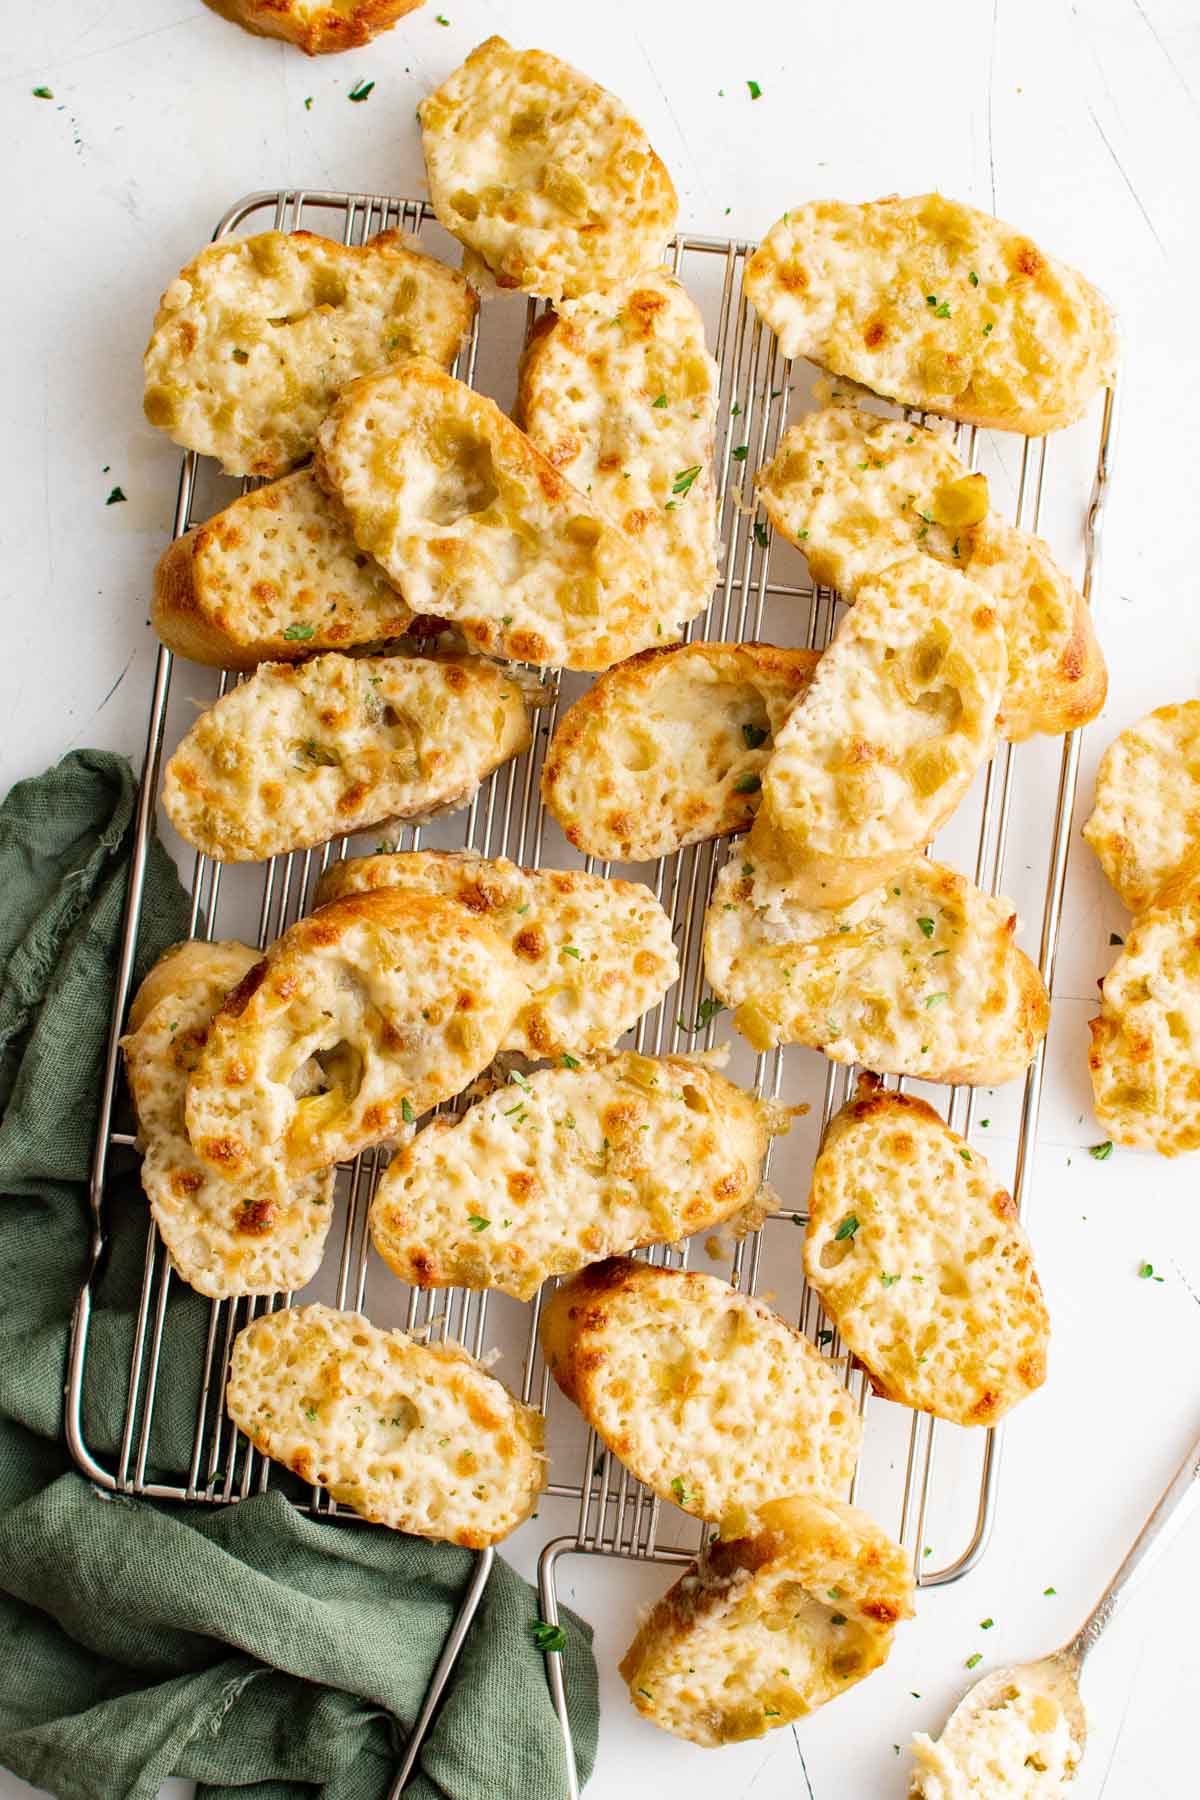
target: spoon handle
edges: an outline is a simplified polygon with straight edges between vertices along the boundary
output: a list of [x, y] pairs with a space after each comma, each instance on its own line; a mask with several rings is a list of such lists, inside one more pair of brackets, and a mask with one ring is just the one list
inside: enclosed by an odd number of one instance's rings
[[1179, 1507], [1200, 1485], [1200, 1439], [1196, 1440], [1188, 1452], [1092, 1611], [1075, 1636], [1064, 1649], [1064, 1654], [1079, 1666], [1100, 1638]]

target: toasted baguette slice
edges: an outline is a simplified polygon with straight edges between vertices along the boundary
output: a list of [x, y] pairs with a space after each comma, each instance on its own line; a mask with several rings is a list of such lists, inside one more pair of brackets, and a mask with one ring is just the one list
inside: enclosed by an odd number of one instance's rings
[[1045, 1380], [1049, 1323], [1029, 1243], [1010, 1194], [1000, 1188], [979, 1149], [968, 1146], [924, 1100], [883, 1090], [875, 1077], [862, 1076], [857, 1094], [830, 1122], [814, 1169], [804, 1259], [806, 1277], [844, 1339], [884, 1397], [962, 1425], [992, 1425]]
[[156, 568], [152, 611], [155, 630], [171, 650], [199, 664], [246, 671], [265, 661], [295, 661], [317, 652], [383, 642], [408, 632], [413, 620], [410, 610], [377, 563], [358, 548], [334, 505], [307, 468], [246, 494], [201, 526], [194, 527], [167, 547]]
[[667, 914], [645, 886], [574, 871], [521, 869], [506, 859], [487, 860], [464, 852], [427, 851], [357, 858], [332, 864], [317, 885], [318, 903], [348, 894], [386, 889], [445, 895], [491, 921], [515, 955], [530, 994], [500, 1047], [537, 1059], [575, 1050], [607, 1049], [660, 999], [678, 977], [678, 959]]
[[617, 98], [556, 57], [539, 50], [518, 51], [497, 35], [480, 44], [444, 84], [417, 107], [433, 206], [440, 222], [483, 260], [499, 285], [556, 300], [566, 295], [589, 295], [632, 276], [660, 260], [677, 221], [677, 198], [668, 173], [640, 127]]
[[321, 430], [316, 473], [345, 509], [358, 544], [375, 556], [415, 609], [456, 621], [472, 648], [524, 661], [587, 670], [605, 668], [662, 633], [659, 601], [643, 555], [590, 499], [575, 490], [494, 403], [421, 358], [356, 383], [341, 397]]
[[706, 1274], [654, 1267], [634, 1259], [613, 1259], [586, 1269], [552, 1294], [542, 1311], [539, 1330], [545, 1361], [559, 1386], [622, 1463], [661, 1498], [740, 1535], [781, 1491], [833, 1493], [846, 1487], [854, 1474], [862, 1433], [858, 1409], [829, 1361], [765, 1304]]
[[839, 1695], [886, 1662], [897, 1622], [913, 1613], [913, 1580], [906, 1553], [857, 1508], [813, 1495], [777, 1500], [763, 1511], [761, 1528], [753, 1535], [713, 1542], [648, 1613], [619, 1667], [636, 1709], [672, 1735], [708, 1747], [754, 1738], [786, 1725]]
[[1003, 630], [988, 597], [972, 581], [915, 554], [864, 583], [803, 696], [781, 728], [763, 777], [762, 802], [749, 839], [757, 859], [770, 859], [789, 875], [797, 902], [823, 908], [843, 906], [888, 879], [926, 846], [960, 800], [991, 749], [1007, 667]]
[[233, 1179], [253, 1170], [276, 1169], [292, 1174], [326, 1166], [402, 1132], [418, 1115], [461, 1091], [494, 1057], [527, 993], [515, 957], [490, 924], [445, 898], [382, 892], [347, 897], [295, 922], [236, 987], [217, 1014], [187, 1087], [187, 1134], [202, 1161]]
[[332, 1216], [332, 1169], [288, 1181], [272, 1170], [233, 1182], [201, 1163], [188, 1140], [183, 1113], [187, 1080], [207, 1040], [211, 1021], [228, 993], [259, 960], [259, 952], [241, 944], [188, 941], [165, 954], [145, 978], [130, 1009], [129, 1030], [121, 1042], [143, 1156], [140, 1180], [174, 1270], [197, 1292], [216, 1299], [293, 1290], [304, 1286], [318, 1269]]
[[307, 1482], [315, 1482], [367, 1520], [418, 1535], [478, 1548], [501, 1540], [529, 1516], [545, 1483], [542, 1415], [521, 1403], [460, 1346], [421, 1344], [400, 1331], [382, 1331], [363, 1316], [316, 1304], [262, 1315], [235, 1339], [226, 1396], [228, 1414], [257, 1447]]
[[215, 11], [256, 35], [281, 39], [296, 45], [308, 55], [327, 54], [363, 46], [421, 4], [423, 0], [206, 0]]
[[706, 347], [703, 319], [696, 304], [665, 270], [651, 270], [605, 295], [563, 304], [559, 315], [543, 314], [522, 359], [518, 391], [519, 418], [531, 440], [579, 490], [589, 495], [642, 549], [657, 573], [665, 631], [674, 638], [678, 624], [694, 618], [707, 604], [717, 579], [716, 487], [713, 464], [715, 411], [720, 371]]
[[1190, 879], [1200, 854], [1200, 700], [1162, 706], [1118, 735], [1105, 752], [1098, 768], [1093, 813], [1082, 829], [1111, 884], [1130, 911], [1138, 914], [1154, 903], [1159, 892], [1182, 873]]
[[576, 849], [607, 860], [642, 861], [670, 855], [685, 845], [747, 828], [758, 806], [763, 772], [779, 729], [798, 697], [806, 691], [820, 658], [816, 652], [775, 648], [767, 644], [695, 642], [672, 649], [645, 651], [605, 673], [560, 719], [543, 764], [542, 794], [545, 805]]
[[916, 549], [967, 575], [990, 596], [1004, 627], [1009, 669], [998, 722], [1001, 735], [1018, 742], [1037, 732], [1056, 734], [1085, 723], [1099, 713], [1107, 693], [1107, 673], [1086, 602], [1036, 536], [1014, 529], [990, 511], [986, 476], [969, 473], [943, 434], [848, 407], [831, 407], [808, 415], [785, 434], [777, 453], [756, 479], [759, 492], [774, 527], [804, 551], [814, 580], [831, 585], [852, 601], [862, 583]]
[[492, 664], [469, 657], [408, 657], [350, 658], [328, 653], [302, 665], [267, 664], [200, 715], [167, 763], [161, 796], [168, 815], [184, 840], [220, 862], [254, 861], [397, 819], [461, 803], [499, 765], [530, 745], [526, 699], [520, 687]]
[[757, 1195], [769, 1133], [777, 1127], [773, 1110], [702, 1063], [681, 1057], [647, 1058], [629, 1051], [593, 1059], [579, 1069], [546, 1069], [491, 1093], [457, 1119], [439, 1117], [397, 1152], [379, 1184], [369, 1217], [373, 1241], [389, 1268], [416, 1287], [493, 1287], [527, 1300], [550, 1275], [572, 1273], [589, 1262], [647, 1244], [674, 1241], [748, 1208]]
[[1155, 905], [1135, 919], [1117, 959], [1101, 984], [1101, 1013], [1090, 1021], [1089, 1063], [1097, 1118], [1114, 1142], [1153, 1149], [1168, 1157], [1200, 1147], [1200, 877], [1168, 893], [1169, 905]]
[[162, 297], [145, 359], [145, 417], [186, 448], [218, 458], [229, 475], [281, 476], [313, 450], [318, 427], [339, 391], [356, 376], [417, 352], [449, 366], [473, 323], [477, 301], [463, 275], [408, 247], [399, 232], [384, 232], [359, 248], [306, 232], [269, 232], [248, 238], [225, 238], [206, 248], [175, 278]]
[[777, 336], [784, 357], [803, 356], [892, 400], [986, 427], [1043, 435], [1079, 418], [1099, 388], [1114, 382], [1119, 350], [1115, 320], [1104, 298], [1078, 272], [1051, 258], [1006, 223], [936, 193], [857, 204], [818, 200], [791, 210], [774, 226], [747, 266], [744, 287], [749, 302]]
[[734, 1013], [734, 1023], [758, 1052], [782, 1043], [802, 1043], [821, 1050], [834, 1061], [941, 1082], [993, 1085], [1018, 1077], [1027, 1067], [1049, 1026], [1049, 997], [1034, 966], [1012, 941], [1017, 918], [1010, 900], [989, 896], [949, 868], [919, 857], [885, 886], [838, 911], [810, 911], [768, 873], [737, 853], [718, 875], [705, 924], [705, 969], [709, 984]]

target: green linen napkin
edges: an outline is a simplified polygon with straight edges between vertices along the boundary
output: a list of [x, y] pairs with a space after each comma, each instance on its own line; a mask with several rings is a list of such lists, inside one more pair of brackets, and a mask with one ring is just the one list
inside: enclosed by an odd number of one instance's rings
[[[0, 1764], [67, 1800], [152, 1800], [168, 1775], [195, 1778], [201, 1800], [381, 1800], [474, 1563], [469, 1551], [385, 1532], [310, 1520], [274, 1490], [230, 1508], [158, 1506], [102, 1492], [73, 1469], [62, 1441], [62, 1384], [71, 1312], [87, 1249], [87, 1183], [136, 804], [136, 783], [122, 758], [80, 750], [41, 777], [17, 785], [0, 808], [0, 1635]], [[535, 1592], [500, 1558], [407, 1793], [415, 1800], [553, 1800], [564, 1791], [561, 1741], [530, 1627], [538, 1612]], [[110, 1449], [117, 1433], [141, 1268], [146, 1213], [133, 1165], [110, 1183], [112, 1245], [93, 1317], [88, 1359], [98, 1390], [85, 1419], [89, 1443]], [[153, 1456], [178, 1469], [195, 1414], [190, 1370], [208, 1306], [181, 1290], [171, 1309], [181, 1355], [165, 1360], [188, 1377], [169, 1383]], [[156, 840], [150, 850], [136, 978], [187, 928], [187, 904], [171, 861]], [[588, 1626], [567, 1614], [564, 1659], [581, 1781], [592, 1772], [598, 1727], [597, 1683]]]

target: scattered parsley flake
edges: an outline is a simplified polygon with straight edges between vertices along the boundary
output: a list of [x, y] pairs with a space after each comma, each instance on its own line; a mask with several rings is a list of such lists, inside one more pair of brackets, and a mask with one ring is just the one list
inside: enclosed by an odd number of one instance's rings
[[478, 1233], [489, 1227], [492, 1223], [490, 1219], [479, 1215], [470, 1215], [467, 1222], [470, 1228], [473, 1232]]
[[760, 791], [762, 784], [761, 777], [753, 773], [747, 773], [740, 777], [734, 785], [734, 790], [739, 793], [748, 794]]
[[579, 1060], [568, 1053], [564, 1052], [561, 1057], [563, 1067], [574, 1070], [581, 1066]]
[[982, 1653], [976, 1652], [971, 1655], [966, 1661], [964, 1666], [969, 1670], [977, 1666], [982, 1660]]
[[349, 91], [348, 98], [351, 102], [358, 103], [366, 101], [375, 85], [375, 80], [368, 81], [360, 81]]
[[847, 1616], [839, 1612], [836, 1612], [830, 1615], [830, 1624], [836, 1626], [846, 1625], [847, 1621]]
[[671, 1491], [676, 1501], [680, 1506], [684, 1506], [695, 1501], [696, 1497], [695, 1493], [687, 1489], [681, 1477], [676, 1476], [670, 1483]]
[[741, 445], [734, 448], [731, 453], [734, 460], [741, 462], [746, 459], [748, 452], [748, 445]]
[[994, 328], [994, 322], [986, 322], [983, 327], [983, 335], [986, 336], [990, 335]]
[[958, 1153], [965, 1163], [971, 1164], [973, 1160], [971, 1153], [966, 1147], [960, 1147]]
[[284, 630], [283, 635], [284, 641], [306, 641], [314, 637], [315, 626], [299, 623], [291, 623]]
[[737, 417], [741, 412], [741, 404], [735, 401], [731, 408], [731, 417]]
[[48, 86], [40, 85], [32, 89], [32, 96], [41, 99], [45, 99], [49, 100], [54, 98], [53, 92]]
[[841, 1221], [835, 1233], [835, 1241], [842, 1241], [852, 1238], [859, 1228], [859, 1221], [856, 1215], [849, 1212]]
[[542, 1652], [561, 1652], [566, 1646], [567, 1640], [565, 1630], [561, 1625], [549, 1623], [539, 1618], [531, 1624], [530, 1629], [535, 1647]]
[[750, 97], [753, 101], [761, 97], [762, 91], [759, 83], [755, 80], [747, 80]]
[[765, 741], [768, 735], [767, 729], [747, 723], [741, 726], [741, 733], [747, 748], [751, 750], [759, 748]]
[[1114, 933], [1110, 933], [1109, 942], [1110, 946], [1116, 947], [1120, 947], [1124, 945], [1124, 939], [1121, 935]]
[[571, 956], [576, 959], [581, 959], [581, 952], [578, 947], [571, 945], [564, 945], [562, 948], [562, 954]]
[[981, 1127], [985, 1128], [989, 1127], [991, 1123], [989, 1119], [983, 1119], [980, 1121]]
[[[833, 1341], [834, 1333], [831, 1329], [823, 1329], [817, 1332], [816, 1340], [818, 1347], [825, 1347]], [[798, 1219], [796, 1223], [801, 1223]]]
[[1054, 1586], [1047, 1586], [1043, 1591], [1043, 1596], [1048, 1597], [1054, 1596], [1058, 1593]]
[[969, 274], [968, 278], [970, 283], [974, 287], [978, 287], [979, 283], [979, 276], [973, 269]]
[[668, 403], [665, 393], [658, 396], [652, 403], [653, 408], [660, 409], [665, 409]]
[[443, 14], [438, 13], [435, 17], [435, 22], [441, 26], [446, 27], [450, 25], [449, 19]]
[[305, 1416], [310, 1422], [315, 1421], [317, 1417], [317, 1413], [314, 1407], [308, 1406], [305, 1410]]
[[682, 496], [687, 495], [701, 471], [701, 465], [694, 465], [675, 474], [672, 490], [673, 495]]
[[529, 1081], [526, 1076], [519, 1071], [514, 1069], [510, 1073], [510, 1082], [517, 1085], [527, 1093], [531, 1092], [531, 1086]]
[[1153, 1266], [1150, 1262], [1144, 1262], [1139, 1266], [1138, 1274], [1141, 1279], [1152, 1279], [1160, 1283], [1164, 1281], [1163, 1277], [1155, 1273]]
[[1106, 1141], [1089, 1147], [1088, 1155], [1095, 1161], [1106, 1161], [1111, 1157], [1114, 1147], [1112, 1141]]
[[761, 548], [766, 549], [769, 541], [767, 529], [765, 525], [760, 521], [756, 521], [754, 527], [754, 536], [755, 540]]
[[994, 1627], [994, 1619], [989, 1616], [989, 1617], [980, 1622], [980, 1629], [985, 1630], [990, 1629]]
[[110, 506], [117, 503], [126, 503], [127, 497], [119, 485], [113, 487], [108, 496], [105, 502], [106, 506]]
[[897, 1282], [901, 1277], [897, 1274], [881, 1274], [880, 1278], [882, 1283], [885, 1288], [889, 1288]]
[[935, 928], [935, 924], [933, 919], [929, 917], [921, 917], [917, 919], [917, 924], [924, 937], [928, 939], [932, 937]]

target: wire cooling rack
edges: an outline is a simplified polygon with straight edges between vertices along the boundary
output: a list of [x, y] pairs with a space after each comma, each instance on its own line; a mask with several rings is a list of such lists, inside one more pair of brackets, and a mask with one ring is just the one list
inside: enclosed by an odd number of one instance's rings
[[[1001, 1428], [969, 1432], [876, 1399], [804, 1285], [799, 1259], [807, 1183], [821, 1129], [854, 1088], [855, 1073], [797, 1047], [756, 1057], [736, 1038], [729, 1069], [735, 1079], [809, 1112], [774, 1149], [768, 1173], [780, 1202], [760, 1230], [734, 1244], [719, 1236], [647, 1253], [654, 1262], [704, 1268], [770, 1300], [834, 1359], [866, 1423], [863, 1456], [850, 1493], [911, 1549], [919, 1585], [951, 1583], [978, 1562], [997, 1508]], [[110, 1234], [106, 1192], [112, 1152], [135, 1141], [119, 1082], [119, 1037], [126, 1008], [163, 750], [233, 678], [180, 664], [160, 648], [151, 696], [146, 753], [91, 1187], [91, 1257], [76, 1306], [66, 1382], [67, 1437], [77, 1465], [102, 1489], [221, 1506], [267, 1490], [275, 1471], [225, 1417], [222, 1397], [233, 1336], [253, 1316], [289, 1303], [292, 1295], [209, 1304], [188, 1466], [162, 1471], [154, 1453], [156, 1416], [175, 1371], [163, 1367], [164, 1332], [182, 1291], [150, 1224], [118, 1443], [102, 1450], [89, 1442], [85, 1426], [94, 1302]], [[548, 1501], [566, 1527], [541, 1547], [539, 1579], [543, 1617], [557, 1619], [557, 1569], [573, 1553], [679, 1564], [699, 1549], [705, 1527], [649, 1493], [616, 1462], [552, 1385], [536, 1343], [540, 1297], [527, 1308], [501, 1295], [453, 1290], [424, 1294], [398, 1283], [371, 1250], [365, 1219], [387, 1153], [371, 1149], [339, 1172], [337, 1212], [324, 1267], [304, 1295], [367, 1312], [379, 1322], [461, 1342], [475, 1354], [500, 1353], [502, 1377], [547, 1413]], [[680, 234], [667, 258], [702, 309], [721, 374], [717, 442], [723, 569], [709, 608], [686, 635], [823, 647], [839, 617], [837, 596], [810, 583], [802, 558], [754, 517], [753, 476], [807, 400], [812, 369], [786, 360], [741, 298], [742, 272], [753, 243]], [[1049, 985], [1053, 976], [1078, 763], [1078, 734], [999, 749], [934, 849], [987, 890], [1009, 892], [1036, 932], [1028, 945]], [[1043, 531], [1091, 599], [1117, 413], [1112, 391], [1094, 419], [1051, 441], [960, 431], [960, 453], [988, 473], [994, 506], [1024, 528]], [[538, 799], [540, 768], [558, 713], [587, 683], [553, 671], [530, 751], [491, 775], [465, 811], [395, 835], [395, 848], [466, 848], [529, 865], [580, 866]], [[708, 843], [620, 873], [649, 883], [672, 919], [682, 969], [677, 987], [639, 1023], [630, 1040], [646, 1053], [705, 1048], [731, 1037], [703, 1003], [702, 922], [712, 884], [730, 845]], [[376, 833], [246, 867], [192, 861], [191, 932], [267, 945], [310, 906], [317, 877], [331, 859], [375, 847]], [[407, 231], [435, 254], [458, 259], [423, 201], [288, 190], [250, 195], [231, 209], [214, 233], [306, 228], [356, 244], [388, 227]], [[1022, 1207], [1029, 1197], [1044, 1065], [1039, 1051], [1021, 1088], [992, 1092], [912, 1084], [987, 1155]], [[512, 298], [486, 301], [455, 372], [510, 406], [520, 350], [538, 307]], [[400, 1793], [486, 1581], [492, 1554], [484, 1552], [445, 1647], [392, 1791]], [[209, 516], [239, 491], [190, 453], [182, 459], [174, 535]], [[566, 1747], [565, 1792], [577, 1794], [560, 1658], [549, 1655], [546, 1668]], [[362, 1525], [317, 1488], [299, 1503], [315, 1517]]]

